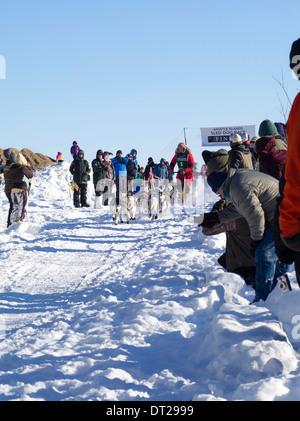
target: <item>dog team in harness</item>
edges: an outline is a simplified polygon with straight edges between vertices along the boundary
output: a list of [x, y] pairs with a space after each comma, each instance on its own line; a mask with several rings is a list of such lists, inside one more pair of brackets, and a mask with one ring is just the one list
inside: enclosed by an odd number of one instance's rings
[[[73, 176], [72, 186], [74, 207], [89, 207], [87, 200], [87, 184], [91, 177], [91, 172], [95, 195], [94, 209], [110, 205], [113, 220], [117, 223], [125, 218], [128, 222], [135, 219], [136, 207], [139, 206], [140, 212], [146, 214], [153, 219], [157, 219], [159, 213], [163, 212], [171, 201], [174, 205], [174, 196], [182, 202], [191, 189], [191, 184], [194, 179], [195, 163], [190, 149], [181, 141], [177, 146], [174, 155], [170, 163], [163, 157], [157, 165], [150, 156], [145, 167], [139, 166], [137, 158], [137, 150], [133, 149], [125, 157], [120, 149], [115, 156], [110, 152], [98, 149], [96, 155], [90, 166], [84, 158], [84, 151], [78, 146], [77, 142], [73, 142], [71, 150], [73, 161], [70, 166], [70, 171]], [[176, 173], [176, 180], [172, 179]], [[177, 164], [178, 170], [174, 171]]]

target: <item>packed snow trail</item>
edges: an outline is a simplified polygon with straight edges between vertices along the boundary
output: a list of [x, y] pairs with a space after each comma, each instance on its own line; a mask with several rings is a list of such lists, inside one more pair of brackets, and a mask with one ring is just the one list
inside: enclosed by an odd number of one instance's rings
[[[224, 272], [217, 262], [225, 247], [225, 236], [204, 237], [192, 218], [184, 214], [161, 215], [155, 222], [141, 215], [129, 224], [113, 225], [108, 209], [74, 209], [68, 188], [69, 178], [67, 162], [35, 172], [30, 196], [27, 219], [6, 229], [8, 203], [3, 191], [0, 196], [2, 201], [0, 246], [2, 273], [0, 284], [0, 400], [143, 400], [147, 401], [206, 400], [298, 400], [300, 396], [298, 340], [293, 333], [292, 317], [296, 315], [300, 296], [292, 273], [293, 292], [284, 295], [276, 288], [264, 305], [248, 305], [255, 295], [239, 276]], [[89, 198], [92, 205], [93, 193], [90, 186]]]

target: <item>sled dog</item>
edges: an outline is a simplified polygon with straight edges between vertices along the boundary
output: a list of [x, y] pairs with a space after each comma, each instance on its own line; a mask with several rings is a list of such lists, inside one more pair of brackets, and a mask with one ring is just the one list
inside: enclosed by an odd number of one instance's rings
[[119, 193], [119, 203], [117, 206], [116, 199], [115, 195], [111, 201], [110, 207], [113, 220], [116, 225], [120, 222], [125, 222], [129, 223], [129, 221], [135, 219], [136, 211], [136, 204], [135, 199], [132, 192], [127, 193]]

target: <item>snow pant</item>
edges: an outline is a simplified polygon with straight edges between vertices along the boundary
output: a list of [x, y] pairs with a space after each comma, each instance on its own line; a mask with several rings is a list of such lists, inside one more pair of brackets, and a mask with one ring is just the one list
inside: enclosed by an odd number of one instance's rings
[[74, 205], [75, 207], [86, 206], [87, 204], [87, 183], [77, 183], [78, 189], [74, 189], [73, 197]]
[[191, 205], [191, 203], [192, 197], [192, 195], [190, 199], [186, 199], [189, 197], [193, 180], [193, 174], [184, 175], [180, 173], [178, 173], [176, 179], [176, 187], [179, 193], [183, 194], [182, 195], [182, 203], [185, 204]]
[[251, 255], [250, 248], [250, 243], [251, 239], [249, 226], [245, 218], [240, 218], [235, 221], [235, 230], [228, 230], [226, 233], [226, 264], [228, 272], [232, 272], [238, 274], [245, 279], [245, 283], [254, 285], [255, 281], [255, 274], [256, 270], [253, 256]]
[[11, 198], [13, 206], [12, 209], [10, 216], [10, 224], [12, 224], [19, 221], [23, 221], [25, 219], [27, 212], [28, 197], [29, 193], [27, 190], [21, 190], [23, 191], [11, 192]]
[[9, 209], [7, 221], [7, 226], [8, 228], [11, 224], [11, 223], [10, 219], [13, 207], [13, 201], [12, 203], [11, 193], [6, 193], [7, 199], [8, 197], [9, 205]]
[[290, 266], [279, 261], [275, 251], [275, 245], [273, 239], [273, 226], [269, 224], [266, 228], [262, 239], [255, 251], [254, 261], [256, 268], [255, 278], [256, 286], [256, 293], [254, 301], [258, 301], [261, 299], [265, 301], [270, 293], [276, 286], [278, 277], [285, 274], [289, 271]]
[[281, 237], [283, 243], [287, 250], [281, 251], [285, 254], [285, 258], [289, 258], [294, 261], [295, 270], [296, 278], [299, 286], [300, 288], [300, 234], [296, 234], [295, 236], [291, 237]]
[[[255, 287], [255, 272], [256, 270], [253, 256], [250, 251], [250, 231], [249, 226], [245, 218], [239, 218], [239, 219], [216, 225], [210, 229], [206, 228], [202, 228], [203, 235], [215, 235], [225, 231], [226, 235], [226, 251], [218, 258], [218, 262], [223, 268], [229, 272], [235, 273], [241, 276], [248, 285]], [[214, 207], [217, 209], [222, 209], [222, 202], [217, 202]]]
[[118, 207], [119, 203], [119, 200], [120, 194], [125, 193], [127, 193], [127, 176], [118, 176], [120, 177], [116, 177], [115, 184], [116, 182], [116, 204]]

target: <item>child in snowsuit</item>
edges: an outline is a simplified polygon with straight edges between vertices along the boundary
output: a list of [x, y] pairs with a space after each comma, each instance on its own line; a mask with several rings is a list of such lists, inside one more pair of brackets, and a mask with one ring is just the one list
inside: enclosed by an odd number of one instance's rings
[[73, 159], [77, 158], [78, 154], [80, 150], [80, 148], [77, 143], [77, 141], [73, 141], [73, 144], [70, 150], [71, 154], [73, 157]]
[[58, 162], [62, 161], [62, 153], [60, 152], [58, 152], [56, 158], [56, 162]]

